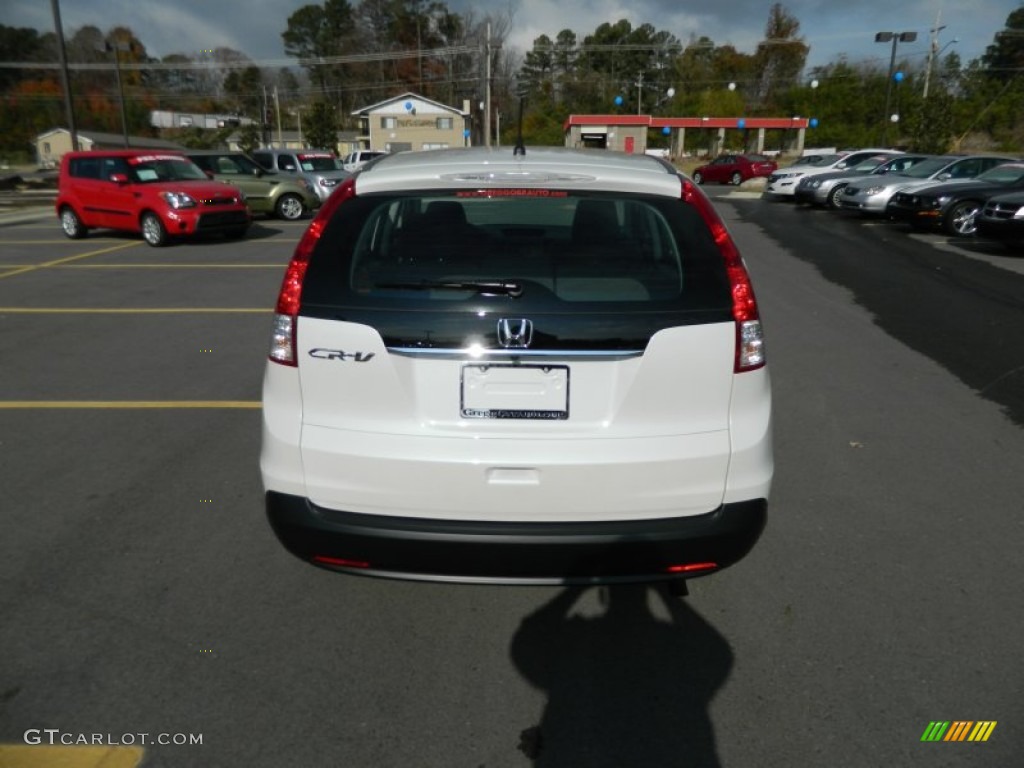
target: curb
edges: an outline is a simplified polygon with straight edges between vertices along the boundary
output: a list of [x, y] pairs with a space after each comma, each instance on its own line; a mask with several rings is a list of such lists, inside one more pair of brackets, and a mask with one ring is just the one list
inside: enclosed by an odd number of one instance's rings
[[0, 227], [4, 227], [21, 223], [40, 221], [48, 218], [52, 218], [56, 219], [56, 215], [53, 210], [52, 206], [26, 206], [13, 209], [9, 208], [0, 208]]

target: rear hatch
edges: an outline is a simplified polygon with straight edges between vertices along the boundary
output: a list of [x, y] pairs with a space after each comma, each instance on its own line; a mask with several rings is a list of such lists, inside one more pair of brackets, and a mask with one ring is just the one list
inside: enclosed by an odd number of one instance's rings
[[[488, 190], [484, 192], [439, 190], [357, 196], [339, 205], [313, 252], [303, 284], [296, 347], [302, 402], [302, 455], [309, 498], [316, 504], [355, 511], [474, 519], [485, 513], [508, 519], [616, 519], [704, 513], [721, 504], [728, 469], [730, 408], [736, 340], [731, 294], [722, 256], [701, 214], [680, 199], [657, 195], [582, 193], [550, 189]], [[422, 489], [414, 509], [408, 505], [409, 488]]]

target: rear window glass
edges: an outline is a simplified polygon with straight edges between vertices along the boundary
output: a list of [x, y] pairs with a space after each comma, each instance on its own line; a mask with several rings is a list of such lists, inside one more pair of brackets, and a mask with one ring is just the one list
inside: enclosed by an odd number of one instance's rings
[[364, 196], [342, 204], [317, 247], [304, 288], [303, 301], [371, 306], [386, 302], [408, 307], [410, 303], [447, 304], [477, 300], [482, 295], [514, 296], [527, 304], [678, 302], [682, 297], [699, 304], [711, 297], [727, 301], [720, 256], [700, 215], [680, 200], [653, 196], [578, 195], [552, 190], [491, 190], [395, 196]]

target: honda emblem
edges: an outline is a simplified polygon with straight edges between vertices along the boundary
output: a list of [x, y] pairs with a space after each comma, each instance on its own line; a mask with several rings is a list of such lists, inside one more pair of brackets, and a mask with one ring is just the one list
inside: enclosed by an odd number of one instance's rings
[[497, 336], [499, 344], [505, 348], [528, 348], [532, 341], [533, 325], [530, 320], [523, 318], [510, 319], [502, 318], [497, 321]]

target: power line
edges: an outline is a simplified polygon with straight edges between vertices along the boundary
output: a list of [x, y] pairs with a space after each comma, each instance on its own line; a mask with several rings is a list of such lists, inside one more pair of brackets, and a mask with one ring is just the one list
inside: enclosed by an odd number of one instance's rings
[[[268, 68], [301, 66], [305, 67], [363, 63], [422, 57], [428, 58], [480, 53], [480, 45], [461, 45], [440, 48], [417, 50], [403, 50], [298, 59], [236, 60], [229, 61], [135, 62], [123, 62], [120, 67], [124, 70], [166, 70], [245, 69], [251, 67]], [[23, 61], [19, 62], [0, 62], [0, 68], [37, 69], [58, 69], [60, 63]], [[75, 70], [107, 70], [111, 68], [109, 63], [89, 62], [69, 63], [68, 68]]]

